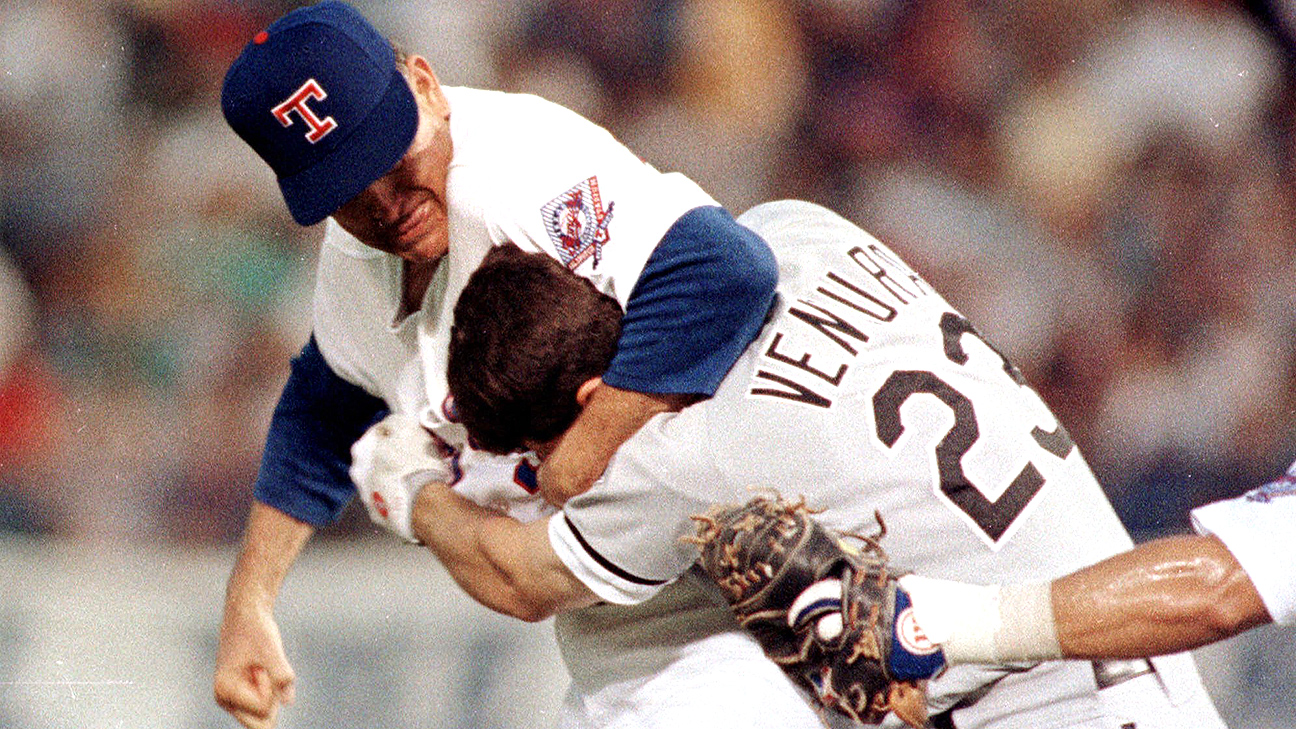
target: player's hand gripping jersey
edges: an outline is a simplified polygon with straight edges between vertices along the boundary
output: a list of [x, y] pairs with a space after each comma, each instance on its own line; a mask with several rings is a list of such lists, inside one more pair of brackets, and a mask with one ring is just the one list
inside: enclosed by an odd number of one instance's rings
[[[646, 600], [691, 568], [698, 556], [691, 517], [716, 503], [744, 503], [758, 487], [777, 488], [790, 499], [803, 495], [824, 525], [841, 533], [868, 533], [878, 509], [894, 536], [887, 549], [897, 568], [945, 578], [982, 582], [1045, 579], [1129, 548], [1132, 544], [1079, 452], [1035, 392], [976, 329], [888, 248], [839, 216], [804, 202], [764, 204], [739, 218], [769, 242], [780, 263], [778, 310], [710, 400], [675, 414], [658, 416], [620, 450], [598, 487], [570, 501], [550, 522], [551, 542], [566, 565], [608, 603], [632, 604]], [[1112, 683], [1086, 661], [1006, 668], [957, 667], [948, 671], [928, 687], [932, 714], [949, 711], [957, 727], [1119, 727], [1128, 720], [1140, 727], [1222, 727], [1187, 655], [1154, 660], [1156, 671], [1100, 691], [1099, 682]], [[627, 631], [652, 632], [625, 607]]]

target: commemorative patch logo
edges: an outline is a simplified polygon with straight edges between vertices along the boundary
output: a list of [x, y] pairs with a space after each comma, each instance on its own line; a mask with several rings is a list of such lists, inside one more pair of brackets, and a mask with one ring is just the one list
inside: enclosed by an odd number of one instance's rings
[[561, 261], [570, 270], [574, 270], [591, 257], [595, 268], [600, 261], [602, 249], [609, 241], [608, 225], [612, 217], [614, 203], [608, 202], [605, 209], [600, 193], [596, 176], [591, 176], [556, 197], [541, 208], [545, 229], [556, 247]]
[[1289, 473], [1275, 481], [1245, 493], [1245, 499], [1251, 502], [1268, 503], [1279, 497], [1296, 495], [1296, 475]]

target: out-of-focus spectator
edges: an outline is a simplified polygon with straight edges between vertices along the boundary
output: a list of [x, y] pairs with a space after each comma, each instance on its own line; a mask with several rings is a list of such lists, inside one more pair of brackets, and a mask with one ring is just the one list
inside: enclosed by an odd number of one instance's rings
[[30, 331], [34, 318], [36, 304], [35, 299], [19, 272], [10, 262], [7, 256], [0, 254], [0, 317], [0, 379], [4, 378], [17, 358], [28, 347], [30, 340]]
[[52, 397], [48, 378], [42, 376], [32, 344], [32, 327], [35, 318], [36, 300], [19, 272], [0, 250], [0, 528], [28, 533], [48, 530], [50, 519], [43, 511], [42, 493], [27, 488], [22, 474], [36, 459], [41, 451], [47, 430], [45, 418], [50, 409]]
[[114, 178], [126, 167], [122, 147], [125, 122], [121, 101], [128, 69], [120, 51], [125, 41], [109, 11], [100, 4], [61, 0], [16, 0], [0, 6], [0, 140], [0, 170], [0, 238], [18, 264], [39, 288], [43, 272], [76, 257], [76, 241], [101, 223], [103, 211], [112, 204], [108, 194]]
[[800, 39], [786, 31], [794, 19], [781, 0], [691, 0], [678, 7], [672, 44], [677, 58], [662, 82], [667, 93], [658, 104], [616, 121], [618, 135], [632, 149], [656, 165], [688, 175], [734, 211], [741, 211], [766, 200], [784, 136], [778, 131], [789, 127], [804, 103], [805, 69]]
[[603, 123], [633, 116], [645, 105], [655, 103], [669, 92], [668, 75], [676, 56], [674, 22], [682, 4], [682, 0], [549, 0], [533, 4], [517, 29], [516, 45], [507, 44], [499, 48], [502, 58], [498, 67], [507, 74], [504, 83], [511, 86], [508, 76], [518, 69], [525, 71], [535, 59], [565, 59], [584, 68], [590, 73], [600, 92], [598, 109], [591, 117]]
[[[36, 525], [71, 536], [107, 540], [174, 536], [191, 541], [228, 541], [235, 538], [259, 452], [258, 423], [268, 422], [270, 405], [287, 372], [268, 372], [262, 362], [280, 360], [309, 330], [308, 310], [295, 310], [290, 325], [281, 321], [282, 299], [314, 265], [313, 244], [286, 219], [272, 189], [250, 178], [243, 148], [219, 119], [218, 92], [227, 61], [267, 19], [239, 2], [29, 3], [0, 12], [5, 31], [2, 57], [12, 61], [9, 86], [0, 86], [0, 105], [22, 110], [20, 144], [6, 148], [21, 184], [4, 186], [5, 209], [21, 209], [19, 219], [6, 218], [6, 242], [35, 282], [39, 308], [35, 355], [26, 361], [18, 400], [31, 406], [6, 413], [37, 412], [18, 427], [27, 457], [8, 471], [13, 492], [35, 494]], [[52, 215], [30, 204], [25, 192], [54, 174]], [[60, 45], [79, 49], [73, 74], [52, 55]], [[56, 103], [87, 109], [83, 116], [49, 106]], [[262, 360], [268, 347], [281, 355]]]

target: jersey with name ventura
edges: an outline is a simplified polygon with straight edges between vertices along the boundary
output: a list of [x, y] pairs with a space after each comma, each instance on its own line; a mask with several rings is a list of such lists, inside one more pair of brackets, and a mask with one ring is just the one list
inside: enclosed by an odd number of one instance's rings
[[1275, 481], [1255, 489], [1239, 497], [1202, 506], [1192, 512], [1193, 524], [1199, 533], [1216, 535], [1227, 547], [1247, 573], [1274, 621], [1286, 625], [1296, 624], [1296, 563], [1292, 556], [1296, 551], [1296, 463], [1284, 475]]
[[[890, 534], [883, 543], [898, 568], [944, 578], [981, 582], [1046, 579], [1131, 547], [1131, 542], [1084, 460], [1039, 397], [975, 329], [888, 248], [840, 216], [809, 203], [785, 202], [761, 205], [738, 219], [770, 243], [781, 269], [777, 311], [711, 400], [653, 420], [621, 449], [599, 486], [571, 500], [550, 522], [550, 540], [563, 562], [602, 599], [622, 606], [626, 628], [636, 624], [635, 607], [690, 568], [699, 552], [683, 539], [696, 531], [691, 517], [717, 503], [742, 503], [755, 489], [772, 488], [791, 498], [803, 495], [822, 523], [841, 532], [875, 533], [874, 510], [881, 512]], [[999, 682], [1017, 689], [994, 691], [956, 716], [959, 727], [1059, 726], [1063, 721], [1105, 726], [1089, 664], [1066, 663], [1030, 670], [1004, 679], [1009, 670], [958, 666], [930, 684], [931, 709], [938, 712]], [[1205, 702], [1206, 710], [1186, 726], [1220, 726], [1190, 662], [1180, 656], [1162, 667], [1185, 701]], [[588, 645], [585, 653], [598, 656], [599, 646]], [[559, 616], [559, 626], [579, 617]]]
[[685, 176], [659, 172], [638, 158], [602, 128], [563, 107], [533, 96], [455, 87], [443, 87], [452, 110], [451, 131], [454, 153], [447, 180], [449, 251], [440, 264], [419, 310], [403, 317], [401, 311], [402, 259], [368, 248], [329, 219], [318, 266], [313, 319], [314, 333], [325, 361], [340, 377], [383, 399], [391, 409], [413, 414], [459, 452], [462, 479], [455, 488], [472, 499], [495, 506], [514, 506], [518, 518], [534, 517], [545, 510], [533, 496], [534, 484], [514, 475], [515, 460], [497, 458], [466, 449], [466, 433], [456, 422], [447, 392], [445, 366], [454, 304], [467, 279], [491, 247], [509, 240], [525, 250], [548, 253], [625, 305], [649, 255], [673, 223], [691, 209], [719, 204]]

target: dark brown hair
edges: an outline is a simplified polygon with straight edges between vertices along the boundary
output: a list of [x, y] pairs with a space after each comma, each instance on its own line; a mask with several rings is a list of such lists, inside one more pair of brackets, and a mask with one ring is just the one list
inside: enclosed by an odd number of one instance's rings
[[455, 306], [447, 373], [448, 383], [455, 407], [475, 446], [497, 454], [524, 450], [523, 440], [545, 442], [563, 433], [581, 412], [575, 396], [582, 382], [603, 375], [616, 351], [622, 313], [618, 303], [547, 255], [524, 252], [511, 243], [492, 249], [468, 281]]

